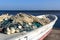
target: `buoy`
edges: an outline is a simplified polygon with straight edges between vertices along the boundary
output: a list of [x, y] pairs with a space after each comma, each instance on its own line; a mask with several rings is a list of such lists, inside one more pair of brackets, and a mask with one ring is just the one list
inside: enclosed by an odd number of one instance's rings
[[10, 32], [11, 34], [15, 33], [15, 30], [12, 26], [10, 29], [11, 31]]
[[14, 31], [17, 33], [21, 32], [20, 31], [18, 28]]
[[36, 26], [32, 26], [33, 29], [37, 29], [37, 27]]
[[8, 34], [9, 35], [10, 33], [11, 35], [10, 30], [8, 27], [6, 30], [6, 34]]
[[38, 22], [33, 22], [33, 24], [32, 22], [33, 26], [37, 27], [37, 28], [43, 25]]
[[27, 23], [30, 25], [32, 25], [32, 23]]
[[5, 34], [9, 34], [8, 35], [12, 33], [8, 32]]
[[19, 29], [22, 29], [22, 26], [18, 26]]

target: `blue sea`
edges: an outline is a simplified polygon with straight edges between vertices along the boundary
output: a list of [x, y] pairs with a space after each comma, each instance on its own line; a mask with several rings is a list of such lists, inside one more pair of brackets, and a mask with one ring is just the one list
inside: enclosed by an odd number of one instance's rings
[[24, 13], [31, 14], [37, 16], [38, 15], [49, 14], [53, 14], [57, 16], [58, 18], [58, 19], [55, 25], [54, 24], [54, 28], [60, 28], [60, 10], [0, 10], [0, 15], [3, 14], [9, 13], [10, 14], [16, 15], [18, 13]]

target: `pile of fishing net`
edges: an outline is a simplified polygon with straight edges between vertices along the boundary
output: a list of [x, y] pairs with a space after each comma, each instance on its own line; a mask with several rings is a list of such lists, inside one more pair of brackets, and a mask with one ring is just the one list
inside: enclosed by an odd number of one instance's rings
[[19, 33], [26, 31], [24, 32], [29, 32], [33, 30], [43, 26], [51, 22], [50, 21], [49, 19], [45, 17], [43, 18], [39, 18], [35, 16], [26, 14], [19, 13], [21, 14], [14, 15], [7, 19], [8, 20], [3, 20], [0, 25], [1, 29], [2, 27], [2, 32], [7, 34], [11, 34], [21, 32]]

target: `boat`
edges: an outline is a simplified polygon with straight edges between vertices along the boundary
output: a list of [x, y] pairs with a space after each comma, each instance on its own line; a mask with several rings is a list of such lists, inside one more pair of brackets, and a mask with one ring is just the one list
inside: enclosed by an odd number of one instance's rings
[[40, 15], [35, 17], [40, 18], [46, 17], [49, 18], [50, 22], [47, 24], [36, 29], [29, 32], [25, 32], [25, 31], [21, 33], [16, 33], [8, 35], [6, 34], [0, 33], [0, 40], [42, 40], [51, 32], [54, 25], [58, 18], [56, 15], [49, 14], [47, 15]]

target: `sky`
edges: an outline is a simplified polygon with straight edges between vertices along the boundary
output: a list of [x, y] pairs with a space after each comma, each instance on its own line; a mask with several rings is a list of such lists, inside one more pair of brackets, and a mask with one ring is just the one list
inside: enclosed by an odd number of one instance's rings
[[60, 0], [0, 0], [0, 10], [60, 10]]

